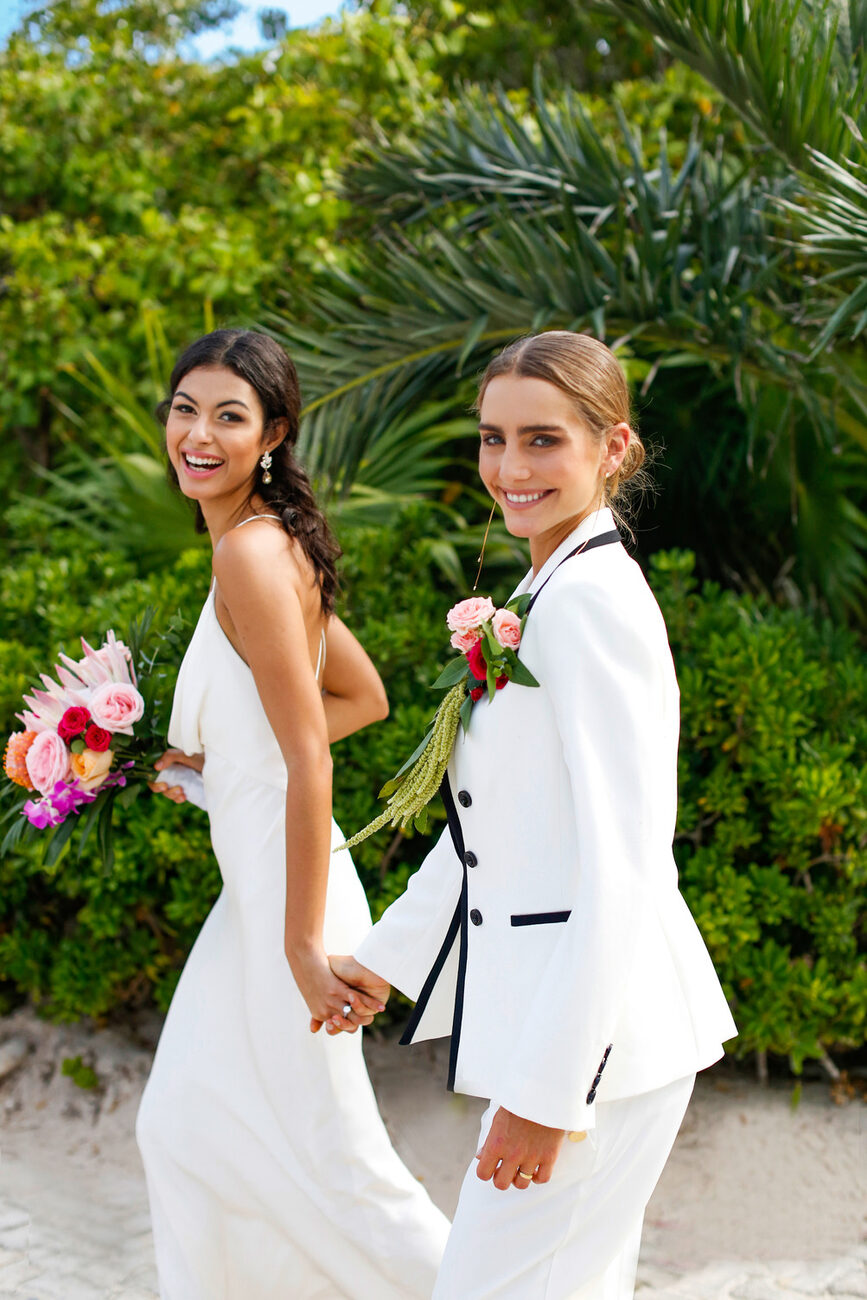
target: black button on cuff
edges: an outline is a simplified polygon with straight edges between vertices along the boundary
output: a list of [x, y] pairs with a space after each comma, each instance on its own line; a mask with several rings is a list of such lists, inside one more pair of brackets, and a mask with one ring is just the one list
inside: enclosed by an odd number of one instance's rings
[[458, 791], [458, 801], [462, 807], [467, 808], [471, 806], [472, 802], [472, 798], [468, 791], [464, 790]]
[[477, 926], [481, 925], [483, 920], [481, 912], [477, 909], [472, 909], [470, 912], [470, 919], [473, 924]]
[[477, 856], [471, 851], [467, 851], [464, 855], [464, 864], [469, 868], [473, 868], [477, 866], [478, 862]]

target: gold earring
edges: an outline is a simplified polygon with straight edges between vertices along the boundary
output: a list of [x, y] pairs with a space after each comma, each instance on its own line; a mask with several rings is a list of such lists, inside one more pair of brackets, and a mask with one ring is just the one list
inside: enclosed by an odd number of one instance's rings
[[479, 580], [482, 568], [486, 544], [491, 525], [496, 507], [496, 501], [494, 501], [484, 535], [482, 549], [478, 558], [479, 565], [476, 577], [472, 590], [475, 591], [478, 585]]

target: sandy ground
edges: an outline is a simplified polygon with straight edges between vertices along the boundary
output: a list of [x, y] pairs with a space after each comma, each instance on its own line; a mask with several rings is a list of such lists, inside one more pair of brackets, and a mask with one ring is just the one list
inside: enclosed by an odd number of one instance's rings
[[[640, 1300], [722, 1300], [784, 1300], [788, 1297], [867, 1297], [867, 1105], [859, 1099], [836, 1105], [825, 1083], [807, 1083], [795, 1108], [789, 1085], [761, 1087], [723, 1065], [701, 1076], [674, 1151], [648, 1209], [638, 1286]], [[135, 1111], [148, 1070], [158, 1023], [150, 1022], [136, 1041], [126, 1034], [82, 1026], [49, 1026], [24, 1010], [0, 1022], [0, 1061], [4, 1044], [16, 1039], [27, 1047], [24, 1062], [0, 1083], [0, 1297], [42, 1300], [152, 1300], [156, 1286], [143, 1180], [133, 1134]], [[483, 1102], [445, 1093], [446, 1043], [399, 1048], [393, 1039], [369, 1035], [365, 1051], [384, 1117], [400, 1153], [446, 1213], [452, 1213], [465, 1167], [473, 1152]], [[80, 1056], [97, 1071], [99, 1087], [84, 1091], [62, 1074], [63, 1059]]]

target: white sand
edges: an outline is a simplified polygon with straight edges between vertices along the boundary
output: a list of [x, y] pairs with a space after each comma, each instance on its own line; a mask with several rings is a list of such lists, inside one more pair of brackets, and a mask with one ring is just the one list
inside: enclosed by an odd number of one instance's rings
[[[672, 1156], [648, 1210], [640, 1276], [648, 1296], [750, 1296], [820, 1295], [821, 1263], [811, 1268], [809, 1288], [760, 1290], [775, 1265], [761, 1261], [830, 1261], [836, 1270], [833, 1295], [867, 1296], [867, 1188], [867, 1107], [861, 1099], [835, 1106], [826, 1084], [808, 1083], [795, 1110], [789, 1085], [763, 1088], [724, 1065], [702, 1075]], [[153, 1273], [142, 1175], [133, 1134], [135, 1111], [149, 1068], [158, 1021], [147, 1022], [136, 1041], [130, 1034], [86, 1026], [50, 1026], [24, 1010], [0, 1022], [0, 1044], [17, 1035], [27, 1040], [28, 1057], [0, 1086], [0, 1295], [66, 1300], [102, 1296], [138, 1300], [153, 1294]], [[366, 1052], [383, 1114], [402, 1157], [448, 1214], [453, 1211], [463, 1172], [474, 1151], [482, 1101], [446, 1093], [446, 1042], [401, 1049], [393, 1039], [368, 1036]], [[749, 1261], [753, 1267], [751, 1290], [687, 1280], [711, 1276], [720, 1261]], [[95, 1092], [83, 1091], [61, 1074], [62, 1059], [78, 1055], [95, 1068], [101, 1084]], [[653, 1290], [679, 1281], [694, 1290]], [[853, 1281], [839, 1282], [845, 1262]]]

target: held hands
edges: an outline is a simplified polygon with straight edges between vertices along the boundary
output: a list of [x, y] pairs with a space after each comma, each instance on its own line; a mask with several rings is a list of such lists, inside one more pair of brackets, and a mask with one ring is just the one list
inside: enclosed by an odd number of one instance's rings
[[[330, 956], [329, 961], [332, 972], [348, 986], [352, 986], [350, 991], [371, 1001], [376, 1003], [376, 1011], [382, 1011], [390, 993], [390, 985], [351, 956]], [[326, 1032], [331, 1035], [341, 1032], [355, 1032], [359, 1024], [368, 1024], [372, 1022], [372, 1015], [367, 1019], [360, 1019], [353, 1002], [354, 1014], [350, 1013], [351, 1019], [344, 1018], [342, 1014], [332, 1016], [326, 1026]]]
[[[356, 1032], [359, 1026], [371, 1024], [375, 1014], [383, 1010], [390, 987], [375, 979], [363, 989], [350, 986], [333, 970], [324, 949], [313, 947], [298, 951], [287, 944], [286, 955], [297, 985], [311, 1013], [310, 1030], [315, 1033], [327, 1022], [327, 1032]], [[353, 962], [353, 958], [339, 958], [331, 961]], [[344, 1016], [343, 1011], [347, 1006], [352, 1009]]]
[[515, 1115], [500, 1106], [496, 1113], [485, 1143], [476, 1157], [478, 1161], [477, 1176], [486, 1181], [493, 1179], [494, 1187], [504, 1191], [511, 1186], [520, 1189], [526, 1189], [531, 1182], [544, 1183], [549, 1181], [565, 1137], [565, 1131], [545, 1126]]
[[[174, 763], [189, 767], [201, 773], [204, 765], [204, 754], [188, 755], [177, 749], [167, 749], [155, 763], [154, 768], [158, 772]], [[164, 782], [156, 780], [147, 784], [152, 792], [164, 795], [177, 804], [181, 804], [187, 801], [185, 793], [179, 785], [169, 786]]]

